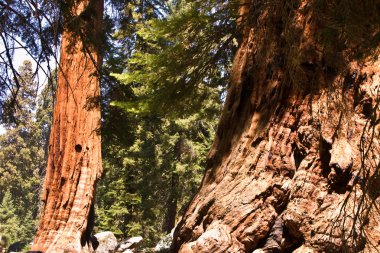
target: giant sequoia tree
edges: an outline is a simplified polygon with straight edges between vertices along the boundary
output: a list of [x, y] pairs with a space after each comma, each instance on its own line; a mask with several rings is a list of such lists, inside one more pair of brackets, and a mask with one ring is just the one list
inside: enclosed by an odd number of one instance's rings
[[380, 7], [378, 1], [334, 1], [316, 0], [262, 1], [240, 0], [239, 21], [242, 38], [239, 49], [235, 56], [231, 74], [231, 83], [216, 138], [208, 157], [208, 163], [201, 187], [191, 202], [175, 232], [174, 252], [251, 252], [255, 250], [269, 252], [357, 252], [362, 250], [379, 249], [380, 233], [378, 210], [379, 200], [379, 92], [380, 78], [379, 47]]
[[99, 178], [101, 173], [100, 132], [100, 109], [99, 105], [100, 87], [99, 71], [101, 60], [100, 50], [102, 30], [103, 0], [81, 0], [61, 3], [61, 7], [65, 20], [63, 28], [56, 100], [49, 146], [48, 162], [42, 199], [45, 205], [32, 249], [44, 252], [92, 252], [93, 250], [90, 239], [94, 216], [93, 200], [96, 182]]

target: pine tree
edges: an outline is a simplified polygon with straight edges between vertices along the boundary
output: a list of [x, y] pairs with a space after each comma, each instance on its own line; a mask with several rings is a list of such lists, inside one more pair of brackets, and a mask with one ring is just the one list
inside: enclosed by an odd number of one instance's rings
[[[218, 85], [218, 82], [227, 78], [225, 71], [229, 63], [227, 56], [231, 53], [225, 52], [214, 59], [216, 65], [208, 72], [196, 79], [192, 75], [192, 81], [182, 88], [190, 92], [185, 98], [193, 101], [185, 107], [186, 101], [181, 101], [180, 97], [173, 100], [171, 96], [164, 95], [175, 91], [175, 85], [185, 85], [180, 81], [174, 84], [165, 79], [167, 75], [174, 75], [174, 69], [179, 66], [169, 59], [177, 53], [191, 54], [185, 50], [181, 52], [178, 47], [182, 44], [190, 43], [191, 37], [175, 31], [190, 29], [195, 26], [193, 22], [201, 20], [201, 24], [197, 27], [198, 31], [214, 30], [214, 34], [219, 29], [211, 25], [218, 17], [208, 17], [211, 8], [207, 8], [201, 13], [194, 11], [202, 4], [198, 3], [172, 6], [171, 14], [165, 18], [157, 19], [152, 18], [137, 24], [138, 45], [123, 75], [115, 75], [125, 86], [118, 87], [116, 96], [111, 96], [112, 104], [105, 116], [103, 127], [103, 142], [104, 176], [98, 189], [98, 229], [114, 231], [119, 237], [142, 235], [147, 245], [153, 245], [162, 234], [170, 232], [197, 188], [202, 176], [205, 158], [214, 135], [214, 129], [221, 106], [224, 88]], [[200, 60], [209, 61], [212, 56], [202, 58], [196, 58], [191, 64], [195, 69]], [[151, 76], [161, 69], [170, 69], [170, 74]], [[178, 43], [177, 52], [169, 48], [172, 42]], [[225, 34], [218, 34], [219, 38], [229, 34], [230, 29], [224, 29]], [[200, 48], [205, 45], [210, 49], [209, 41], [202, 45], [196, 45]], [[180, 71], [171, 80], [179, 79]], [[144, 61], [145, 57], [150, 57], [151, 61]], [[119, 37], [124, 33], [120, 30]], [[185, 92], [179, 87], [179, 92]], [[171, 29], [176, 25], [176, 30]]]
[[19, 232], [20, 221], [21, 220], [17, 219], [16, 209], [14, 205], [10, 191], [6, 191], [2, 199], [2, 201], [0, 205], [0, 234], [7, 239], [8, 245], [3, 245], [6, 247], [13, 242], [20, 240], [20, 230]]
[[199, 110], [203, 101], [209, 94], [210, 88], [216, 88], [223, 92], [224, 83], [229, 79], [228, 71], [230, 67], [232, 56], [236, 49], [239, 35], [235, 28], [236, 15], [233, 14], [237, 7], [236, 1], [174, 1], [168, 16], [164, 19], [151, 19], [147, 22], [139, 25], [136, 33], [142, 40], [145, 47], [136, 49], [128, 63], [124, 72], [120, 74], [113, 74], [119, 81], [130, 86], [136, 96], [135, 101], [114, 101], [113, 105], [119, 106], [132, 113], [154, 112], [167, 115], [179, 112], [183, 115]]
[[173, 226], [172, 222], [168, 222], [168, 203], [178, 202], [174, 205], [174, 216], [169, 218], [176, 220], [195, 191], [201, 179], [205, 158], [213, 136], [216, 116], [207, 115], [211, 118], [215, 121], [208, 121], [206, 116], [201, 114], [195, 114], [190, 118], [171, 120], [155, 116], [133, 117], [126, 115], [129, 119], [133, 118], [135, 130], [130, 132], [134, 135], [134, 142], [120, 143], [115, 141], [117, 135], [113, 134], [112, 146], [104, 148], [104, 177], [100, 183], [98, 190], [98, 228], [104, 230], [111, 230], [120, 237], [143, 235], [148, 245], [155, 243], [163, 233], [170, 231]]
[[[44, 96], [37, 97], [37, 83], [35, 82], [31, 63], [26, 60], [19, 70], [21, 83], [22, 85], [19, 90], [20, 96], [17, 97], [17, 107], [13, 117], [14, 121], [5, 121], [6, 132], [0, 138], [0, 171], [1, 175], [0, 182], [0, 199], [12, 206], [12, 217], [2, 221], [3, 226], [7, 226], [12, 228], [12, 235], [5, 234], [11, 230], [2, 231], [1, 234], [8, 237], [8, 242], [12, 243], [16, 241], [21, 241], [25, 243], [29, 243], [33, 237], [36, 229], [36, 222], [38, 215], [38, 205], [43, 173], [43, 169], [46, 165], [46, 152], [45, 147], [48, 140], [46, 134], [43, 134], [42, 124], [49, 130], [51, 119], [48, 112], [52, 110], [52, 94], [47, 95], [46, 92], [50, 87], [46, 86], [43, 92]], [[17, 226], [13, 224], [17, 221]], [[43, 117], [38, 115], [46, 115]]]

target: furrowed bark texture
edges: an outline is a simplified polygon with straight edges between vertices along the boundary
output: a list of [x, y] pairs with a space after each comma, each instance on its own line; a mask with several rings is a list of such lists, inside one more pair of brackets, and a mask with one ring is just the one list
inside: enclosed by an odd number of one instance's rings
[[316, 14], [315, 1], [247, 1], [242, 1], [241, 14], [245, 14], [240, 21], [243, 33], [243, 41], [235, 57], [231, 75], [231, 84], [216, 139], [209, 155], [208, 164], [201, 187], [189, 206], [175, 232], [173, 252], [189, 253], [230, 252], [353, 252], [380, 250], [380, 221], [377, 208], [379, 204], [379, 112], [380, 66], [379, 61], [363, 59], [360, 63], [349, 57], [349, 50], [356, 45], [347, 44], [343, 47], [335, 40], [327, 51], [317, 40], [318, 29], [323, 29], [324, 22], [317, 17], [324, 14], [322, 9]]
[[93, 38], [101, 35], [102, 25], [103, 1], [98, 0], [75, 2], [72, 8], [70, 23], [66, 25], [62, 39], [60, 63], [56, 101], [50, 138], [48, 162], [46, 176], [42, 198], [45, 205], [33, 245], [31, 250], [46, 252], [93, 252], [90, 239], [94, 216], [93, 203], [96, 182], [100, 177], [102, 169], [101, 162], [100, 117], [99, 99], [100, 95], [100, 86], [99, 71], [101, 59], [96, 43], [86, 44], [86, 39]]

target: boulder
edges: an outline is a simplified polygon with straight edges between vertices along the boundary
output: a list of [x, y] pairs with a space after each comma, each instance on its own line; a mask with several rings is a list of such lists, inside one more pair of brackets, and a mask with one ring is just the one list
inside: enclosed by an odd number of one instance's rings
[[172, 246], [173, 237], [173, 233], [169, 233], [157, 243], [154, 249], [154, 252], [161, 253], [165, 253], [170, 252], [171, 244]]
[[115, 252], [120, 253], [132, 253], [136, 252], [138, 247], [142, 244], [143, 240], [144, 239], [140, 236], [136, 237], [132, 237], [125, 240], [121, 242], [117, 245], [116, 250]]
[[118, 244], [117, 245], [117, 240], [115, 236], [112, 232], [108, 231], [104, 231], [106, 232], [103, 232], [95, 234], [95, 237], [98, 243], [98, 245], [95, 250], [96, 253], [110, 253], [114, 252]]

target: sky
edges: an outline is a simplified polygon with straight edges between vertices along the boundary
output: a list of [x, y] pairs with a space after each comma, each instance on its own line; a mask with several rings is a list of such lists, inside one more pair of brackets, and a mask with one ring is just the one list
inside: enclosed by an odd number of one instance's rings
[[[35, 69], [36, 65], [28, 55], [26, 51], [25, 50], [17, 49], [15, 52], [14, 56], [14, 60], [13, 63], [16, 69], [18, 69], [22, 64], [24, 60], [29, 60], [31, 61], [33, 65], [33, 69]], [[4, 134], [6, 131], [4, 127], [0, 124], [0, 135]], [[0, 43], [0, 50], [3, 51], [3, 47]]]
[[[37, 65], [36, 63], [28, 54], [24, 49], [16, 49], [14, 53], [13, 64], [17, 70], [21, 66], [25, 60], [30, 60], [28, 61], [32, 62], [33, 70], [36, 70]], [[45, 83], [47, 82], [47, 77], [43, 70], [41, 68], [38, 72], [39, 92], [41, 92]], [[6, 131], [4, 127], [0, 124], [0, 135], [4, 134]], [[42, 62], [41, 67], [45, 69], [45, 72], [47, 72], [47, 64]], [[56, 65], [53, 59], [50, 63], [51, 68], [54, 68]], [[0, 51], [1, 53], [4, 49], [3, 45], [0, 42]]]

